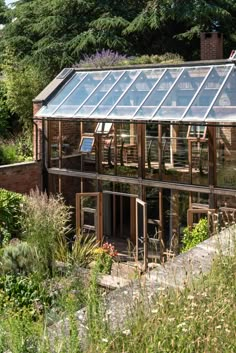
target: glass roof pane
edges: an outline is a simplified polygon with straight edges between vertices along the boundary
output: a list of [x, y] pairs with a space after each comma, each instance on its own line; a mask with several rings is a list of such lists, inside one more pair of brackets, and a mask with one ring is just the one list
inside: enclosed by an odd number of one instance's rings
[[86, 77], [66, 99], [59, 108], [55, 111], [54, 116], [68, 116], [66, 115], [72, 116], [78, 108], [85, 100], [89, 95], [98, 85], [100, 83], [107, 73], [108, 72], [101, 71], [103, 72], [92, 72], [88, 73]]
[[72, 90], [83, 78], [86, 74], [84, 73], [76, 73], [58, 92], [49, 102], [47, 105], [43, 106], [43, 107], [40, 111], [41, 114], [45, 116], [50, 116], [50, 115], [61, 103], [65, 98]]
[[111, 89], [114, 84], [120, 77], [123, 73], [125, 71], [112, 71], [105, 79], [101, 84], [95, 91], [91, 96], [75, 114], [75, 116], [89, 116], [89, 115], [98, 104], [104, 97], [107, 92]]
[[210, 74], [190, 108], [184, 117], [184, 120], [189, 120], [196, 119], [201, 120], [204, 116], [217, 93], [221, 86], [225, 77], [229, 70], [230, 70], [231, 66], [217, 66], [213, 68]]
[[133, 115], [143, 101], [163, 72], [163, 69], [159, 70], [155, 69], [156, 70], [146, 70], [141, 73], [128, 90], [108, 116], [124, 116], [129, 115], [127, 116]]
[[133, 70], [135, 71], [126, 71], [125, 73], [117, 83], [108, 94], [104, 100], [101, 103], [95, 110], [92, 114], [91, 116], [104, 116], [104, 118], [107, 114], [112, 108], [116, 103], [122, 94], [128, 87], [135, 78], [137, 74], [138, 70]]
[[181, 72], [182, 68], [175, 68], [171, 69], [168, 69], [167, 71], [161, 79], [153, 91], [134, 116], [135, 118], [138, 117], [152, 117], [152, 115], [157, 107], [160, 103], [172, 85], [175, 80]]
[[209, 113], [206, 120], [211, 121], [220, 120], [235, 121], [236, 119], [236, 73], [235, 69], [234, 69], [229, 76], [221, 92]]
[[209, 67], [196, 67], [194, 68], [186, 68], [178, 81], [169, 94], [163, 103], [160, 108], [154, 116], [155, 118], [162, 119], [162, 118], [167, 119], [178, 119], [182, 116], [198, 89], [200, 85], [209, 71]]

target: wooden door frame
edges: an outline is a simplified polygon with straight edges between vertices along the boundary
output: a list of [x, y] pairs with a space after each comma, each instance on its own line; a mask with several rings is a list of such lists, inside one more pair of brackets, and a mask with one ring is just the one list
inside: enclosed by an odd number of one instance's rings
[[[132, 217], [135, 217], [135, 209], [136, 209], [135, 205], [135, 201], [138, 196], [137, 194], [124, 193], [120, 192], [105, 190], [104, 189], [103, 193], [115, 196], [129, 197], [130, 199], [130, 208], [131, 206], [132, 210], [130, 210], [130, 219], [132, 219]], [[133, 224], [131, 221], [130, 223], [130, 235], [131, 241], [133, 240], [131, 235], [135, 235], [133, 237], [136, 241], [136, 222]], [[116, 208], [116, 205], [113, 198], [113, 207]], [[113, 218], [113, 226], [115, 226], [115, 222]], [[114, 213], [116, 213], [115, 211]]]
[[138, 224], [138, 204], [142, 206], [143, 208], [143, 239], [144, 253], [143, 257], [144, 263], [144, 271], [146, 271], [147, 267], [148, 253], [147, 234], [147, 203], [138, 198], [137, 197], [135, 201], [136, 209], [136, 261], [138, 261], [139, 255], [139, 248], [138, 243], [139, 243]]
[[76, 193], [76, 234], [78, 235], [80, 234], [81, 224], [81, 198], [86, 196], [87, 197], [96, 197], [96, 203], [97, 201], [96, 208], [97, 212], [95, 212], [95, 216], [96, 220], [95, 223], [97, 226], [95, 230], [96, 237], [100, 244], [102, 243], [103, 235], [103, 217], [102, 196], [102, 192], [84, 192], [82, 193]]

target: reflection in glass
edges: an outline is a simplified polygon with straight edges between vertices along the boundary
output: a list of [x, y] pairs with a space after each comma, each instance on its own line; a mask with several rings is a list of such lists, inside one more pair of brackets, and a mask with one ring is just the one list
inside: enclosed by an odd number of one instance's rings
[[134, 116], [135, 117], [151, 117], [155, 110], [162, 100], [172, 85], [175, 80], [181, 72], [181, 68], [177, 68], [179, 69], [168, 69], [167, 71], [161, 79], [153, 91]]
[[122, 94], [128, 87], [135, 78], [137, 74], [137, 73], [136, 69], [135, 71], [127, 71], [118, 82], [112, 89], [101, 103], [95, 110], [92, 114], [91, 116], [106, 116], [107, 114], [112, 108], [116, 103]]
[[55, 113], [54, 115], [56, 116], [69, 115], [73, 115], [78, 108], [85, 100], [89, 95], [97, 86], [105, 76], [107, 72], [91, 72], [93, 73], [88, 73], [84, 80], [78, 85], [78, 86], [67, 98]]
[[66, 97], [79, 82], [83, 79], [86, 74], [84, 73], [76, 73], [59, 91], [50, 101], [47, 105], [43, 106], [41, 110], [40, 109], [40, 114], [43, 116], [50, 116], [50, 115], [62, 102]]
[[139, 76], [134, 82], [119, 102], [111, 112], [108, 116], [120, 116], [131, 115], [135, 112], [142, 102], [154, 85], [156, 81], [160, 77], [163, 70], [152, 70], [150, 71], [143, 71]]
[[197, 91], [202, 81], [209, 71], [209, 67], [201, 67], [199, 68], [186, 68], [174, 87], [170, 92], [157, 112], [154, 117], [160, 119], [158, 118], [163, 118], [176, 119], [180, 118], [191, 101], [194, 95]]
[[225, 77], [229, 71], [231, 67], [229, 66], [218, 66], [214, 67], [206, 81], [194, 101], [186, 115], [184, 117], [185, 120], [190, 119], [202, 119], [206, 113], [209, 107], [221, 86]]
[[222, 187], [231, 188], [235, 188], [236, 184], [236, 142], [235, 138], [236, 134], [236, 127], [225, 124], [224, 126], [218, 127], [217, 126], [216, 139], [217, 152], [216, 156], [217, 160], [216, 162], [217, 174], [217, 186]]
[[235, 121], [236, 111], [236, 76], [235, 69], [230, 75], [227, 80], [223, 87], [222, 91], [214, 104], [208, 115], [206, 120], [226, 120], [224, 119]]
[[118, 72], [112, 71], [104, 80], [88, 99], [82, 106], [75, 114], [75, 116], [89, 116], [90, 114], [107, 93], [121, 76], [123, 73], [123, 71], [116, 71]]

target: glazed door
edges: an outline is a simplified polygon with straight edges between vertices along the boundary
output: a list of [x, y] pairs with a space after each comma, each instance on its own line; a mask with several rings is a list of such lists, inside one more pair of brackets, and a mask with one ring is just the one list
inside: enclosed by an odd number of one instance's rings
[[95, 235], [98, 241], [102, 243], [103, 233], [103, 216], [102, 197], [102, 193], [98, 192], [92, 193], [80, 193], [76, 194], [76, 230], [77, 234], [83, 235], [88, 234]]
[[146, 270], [147, 266], [147, 256], [148, 258], [147, 249], [147, 203], [137, 198], [136, 201], [136, 260], [138, 260], [142, 254], [143, 256], [144, 266], [144, 270]]

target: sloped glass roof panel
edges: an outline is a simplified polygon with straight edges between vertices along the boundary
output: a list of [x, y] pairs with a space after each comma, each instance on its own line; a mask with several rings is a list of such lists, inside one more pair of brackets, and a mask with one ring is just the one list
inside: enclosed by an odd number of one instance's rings
[[160, 77], [163, 72], [163, 68], [162, 70], [150, 70], [142, 71], [141, 73], [121, 99], [116, 105], [114, 109], [110, 112], [109, 116], [130, 116], [134, 114], [139, 107], [154, 85]]
[[125, 71], [113, 71], [109, 73], [109, 74], [104, 80], [99, 87], [97, 87], [93, 94], [89, 97], [85, 103], [74, 113], [75, 117], [78, 116], [83, 116], [87, 117], [96, 107], [99, 103], [109, 91], [112, 87], [114, 85], [124, 72]]
[[89, 72], [86, 76], [74, 90], [72, 90], [65, 100], [62, 103], [59, 107], [54, 113], [54, 116], [73, 116], [76, 111], [80, 105], [84, 102], [91, 93], [99, 84], [104, 78], [107, 74], [107, 72], [103, 71], [100, 72], [98, 71], [94, 72]]
[[236, 121], [236, 74], [235, 69], [229, 76], [227, 80], [222, 88], [221, 92], [212, 107], [207, 117], [206, 116], [206, 121]]
[[[162, 77], [158, 83], [155, 88], [148, 97], [143, 103], [136, 113], [135, 112], [134, 118], [151, 118], [156, 109], [161, 102], [165, 95], [171, 87], [174, 82], [181, 72], [183, 68], [176, 68], [172, 69], [168, 69]], [[162, 68], [162, 72], [164, 71]]]
[[105, 98], [100, 103], [98, 107], [94, 110], [90, 116], [93, 117], [106, 117], [110, 110], [115, 106], [119, 99], [132, 83], [136, 77], [140, 72], [140, 69], [139, 71], [135, 70], [126, 71], [122, 77], [117, 82], [112, 89]]
[[202, 82], [210, 70], [210, 67], [196, 67], [194, 68], [186, 68], [181, 76], [160, 107], [155, 114], [153, 120], [166, 119], [172, 120], [176, 120], [180, 119], [183, 114], [200, 86]]
[[201, 89], [188, 111], [187, 111], [183, 117], [185, 121], [199, 120], [202, 121], [208, 109], [222, 85], [227, 74], [231, 68], [230, 64], [229, 66], [214, 66], [210, 73], [210, 74]]
[[155, 68], [120, 70], [110, 70], [84, 72], [77, 72], [60, 89], [36, 115], [36, 117], [58, 117], [101, 120], [105, 122], [110, 120], [151, 121], [183, 121], [187, 122], [196, 121], [236, 121], [236, 76], [234, 63], [208, 66]]
[[63, 87], [49, 102], [49, 103], [41, 108], [40, 113], [42, 113], [43, 116], [50, 116], [61, 103], [65, 98], [72, 90], [72, 89], [78, 85], [81, 80], [85, 77], [86, 73], [80, 73], [76, 73], [75, 74]]

